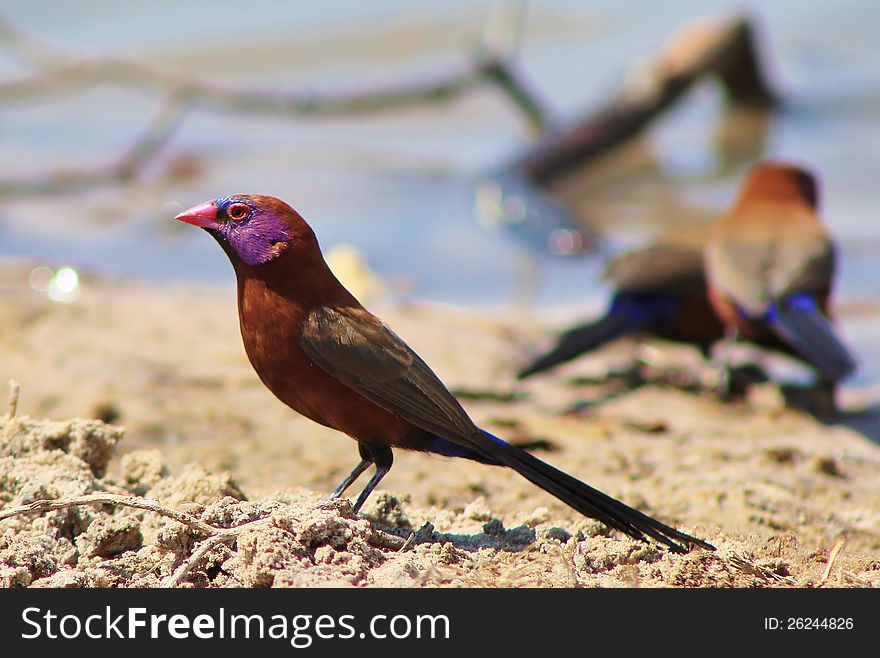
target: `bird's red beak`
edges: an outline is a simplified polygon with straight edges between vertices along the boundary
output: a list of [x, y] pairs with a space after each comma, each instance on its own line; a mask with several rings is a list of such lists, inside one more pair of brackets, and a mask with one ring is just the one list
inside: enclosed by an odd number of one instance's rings
[[216, 228], [219, 226], [217, 218], [217, 208], [212, 200], [190, 208], [177, 215], [175, 219], [203, 228]]

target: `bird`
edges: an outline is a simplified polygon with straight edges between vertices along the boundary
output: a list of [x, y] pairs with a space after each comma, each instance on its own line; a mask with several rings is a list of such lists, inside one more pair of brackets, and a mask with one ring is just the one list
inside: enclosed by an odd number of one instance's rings
[[314, 231], [293, 207], [272, 196], [240, 194], [214, 199], [185, 210], [175, 218], [204, 229], [218, 242], [231, 261], [236, 277], [240, 329], [245, 351], [259, 378], [278, 399], [307, 418], [348, 435], [358, 443], [360, 462], [329, 496], [338, 499], [370, 465], [376, 469], [352, 506], [355, 514], [392, 466], [394, 449], [409, 450], [510, 468], [579, 512], [640, 541], [655, 541], [673, 552], [686, 552], [695, 546], [714, 551], [713, 545], [677, 530], [605, 494], [478, 427], [432, 369], [382, 321], [363, 307], [332, 273], [325, 261]]
[[753, 166], [748, 172], [730, 211], [720, 216], [711, 227], [705, 250], [705, 262], [710, 302], [724, 324], [729, 337], [777, 349], [794, 356], [810, 365], [817, 372], [820, 386], [830, 386], [832, 391], [836, 384], [857, 371], [857, 361], [839, 337], [831, 321], [830, 300], [836, 264], [835, 246], [818, 212], [819, 194], [817, 177], [803, 166], [783, 161], [763, 161]]
[[626, 335], [645, 333], [669, 340], [694, 345], [708, 358], [713, 346], [725, 336], [724, 328], [709, 300], [703, 262], [702, 245], [680, 244], [667, 240], [660, 241], [621, 253], [610, 260], [603, 271], [602, 278], [612, 283], [615, 289], [605, 312], [599, 319], [572, 327], [561, 334], [551, 349], [535, 358], [518, 372], [517, 379], [522, 380], [546, 371]]

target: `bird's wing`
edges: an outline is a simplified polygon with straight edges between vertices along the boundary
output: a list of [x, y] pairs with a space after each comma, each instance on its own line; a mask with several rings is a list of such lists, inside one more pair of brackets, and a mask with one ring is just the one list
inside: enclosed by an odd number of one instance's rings
[[705, 283], [702, 253], [700, 249], [666, 243], [656, 243], [649, 246], [621, 253], [608, 262], [602, 277], [611, 282], [619, 291], [649, 291], [660, 290], [683, 294], [698, 293], [705, 288]]
[[323, 306], [312, 310], [305, 323], [301, 344], [303, 351], [321, 369], [371, 401], [422, 429], [470, 448], [484, 442], [476, 426], [455, 398], [422, 359], [400, 338], [377, 318], [361, 307], [337, 307]]
[[833, 277], [835, 265], [835, 251], [831, 241], [823, 237], [785, 240], [778, 245], [774, 266], [769, 273], [770, 288], [775, 298], [780, 299], [799, 292], [810, 292], [815, 293], [828, 288]]
[[708, 278], [713, 285], [738, 306], [755, 315], [760, 315], [764, 313], [772, 298], [767, 277], [768, 267], [771, 262], [774, 249], [773, 244], [760, 244], [748, 242], [713, 242], [708, 247], [706, 253], [706, 265]]
[[712, 283], [740, 306], [755, 314], [763, 313], [772, 302], [799, 292], [818, 292], [829, 287], [834, 268], [834, 247], [822, 226], [811, 213], [803, 216], [806, 221], [794, 221], [790, 212], [810, 212], [806, 211], [788, 211], [787, 221], [781, 226], [773, 215], [778, 211], [766, 209], [752, 212], [750, 230], [731, 238], [711, 240], [707, 252], [707, 272]]

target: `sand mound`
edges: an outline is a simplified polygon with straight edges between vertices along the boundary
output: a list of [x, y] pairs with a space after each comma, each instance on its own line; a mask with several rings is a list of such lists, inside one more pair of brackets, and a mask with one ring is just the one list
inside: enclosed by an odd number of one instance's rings
[[[130, 453], [123, 458], [121, 483], [105, 476], [108, 462], [122, 429], [89, 419], [54, 422], [17, 418], [0, 423], [0, 500], [6, 510], [44, 499], [66, 499], [105, 493], [110, 501], [116, 496], [139, 495], [183, 512], [219, 530], [239, 526], [237, 534], [216, 542], [193, 567], [174, 579], [184, 585], [239, 586], [299, 585], [333, 582], [354, 584], [364, 580], [368, 571], [385, 561], [383, 553], [373, 546], [381, 541], [368, 520], [353, 518], [347, 501], [325, 506], [269, 501], [249, 502], [228, 476], [209, 473], [194, 464], [170, 478], [157, 450]], [[163, 515], [118, 504], [96, 504], [18, 515], [2, 520], [0, 539], [0, 582], [4, 586], [62, 587], [157, 586], [167, 582], [199, 543], [215, 537]], [[389, 535], [386, 542], [403, 540]]]
[[[821, 566], [792, 540], [773, 549], [779, 557], [755, 559], [743, 543], [724, 537], [708, 537], [720, 547], [717, 553], [699, 551], [674, 556], [654, 546], [617, 537], [599, 524], [587, 524], [574, 531], [549, 524], [547, 510], [538, 509], [521, 525], [508, 530], [479, 497], [459, 513], [410, 509], [407, 502], [385, 491], [373, 495], [362, 518], [353, 515], [348, 501], [323, 502], [312, 492], [279, 495], [277, 499], [249, 501], [228, 475], [210, 473], [196, 464], [171, 477], [158, 450], [136, 451], [123, 456], [118, 479], [107, 475], [107, 466], [123, 429], [92, 420], [40, 421], [24, 417], [0, 421], [0, 516], [7, 515], [0, 523], [0, 584], [5, 587], [156, 587], [381, 586], [706, 586], [749, 587], [814, 585]], [[96, 495], [98, 502], [9, 515], [10, 510], [44, 499], [73, 499]], [[163, 513], [130, 507], [125, 501], [143, 501]], [[426, 518], [444, 526], [441, 533]]]

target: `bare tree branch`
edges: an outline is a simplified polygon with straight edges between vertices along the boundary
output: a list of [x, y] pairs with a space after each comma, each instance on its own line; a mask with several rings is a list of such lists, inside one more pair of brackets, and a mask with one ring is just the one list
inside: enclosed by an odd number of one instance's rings
[[191, 107], [227, 112], [295, 117], [342, 116], [381, 112], [424, 104], [448, 102], [480, 87], [492, 86], [500, 90], [522, 114], [533, 132], [540, 133], [546, 128], [546, 114], [535, 97], [518, 78], [505, 58], [478, 49], [469, 62], [432, 79], [401, 82], [383, 88], [332, 93], [312, 94], [283, 89], [225, 86], [164, 70], [134, 60], [112, 56], [71, 54], [47, 44], [22, 31], [0, 16], [0, 43], [37, 71], [15, 79], [0, 81], [0, 103], [26, 102], [84, 90], [97, 86], [110, 86], [142, 89], [163, 94], [169, 98], [162, 110], [135, 141], [109, 162], [69, 167], [0, 179], [0, 196], [60, 193], [127, 181], [135, 177], [158, 153], [171, 137], [184, 111]]
[[723, 21], [700, 21], [687, 26], [654, 55], [633, 68], [619, 91], [607, 102], [565, 131], [548, 133], [535, 145], [497, 170], [481, 178], [477, 187], [478, 211], [483, 221], [493, 225], [502, 225], [542, 251], [566, 255], [595, 252], [599, 244], [596, 236], [586, 223], [576, 221], [567, 209], [546, 193], [548, 187], [570, 173], [601, 158], [619, 146], [636, 137], [694, 86], [708, 78], [717, 78], [731, 103], [770, 109], [777, 100], [765, 79], [755, 44], [752, 25], [746, 18]]
[[497, 86], [525, 116], [530, 126], [536, 130], [544, 129], [546, 118], [537, 100], [512, 71], [507, 60], [478, 50], [470, 63], [429, 80], [406, 81], [378, 89], [349, 91], [338, 93], [311, 94], [281, 89], [224, 86], [162, 70], [134, 60], [110, 56], [79, 56], [67, 54], [40, 44], [0, 18], [0, 41], [16, 51], [24, 51], [26, 58], [39, 61], [42, 70], [35, 74], [0, 82], [0, 100], [21, 102], [68, 93], [100, 85], [142, 88], [176, 94], [181, 102], [215, 110], [284, 116], [338, 116], [379, 112], [422, 104], [452, 101], [465, 93], [487, 84]]
[[0, 180], [0, 196], [10, 196], [36, 194], [51, 194], [83, 189], [91, 189], [99, 186], [130, 181], [136, 177], [158, 154], [171, 138], [182, 119], [184, 108], [177, 98], [170, 98], [163, 105], [140, 135], [119, 153], [111, 158], [109, 162], [28, 173]]
[[0, 42], [6, 44], [11, 53], [15, 55], [25, 63], [39, 66], [52, 62], [56, 63], [65, 57], [64, 53], [29, 34], [17, 28], [0, 13]]
[[770, 108], [777, 100], [766, 81], [756, 49], [752, 25], [747, 19], [741, 18], [724, 22], [702, 21], [687, 26], [653, 57], [633, 69], [623, 87], [611, 101], [567, 131], [548, 136], [509, 167], [537, 184], [545, 184], [571, 170], [599, 157], [640, 133], [659, 115], [671, 106], [698, 82], [710, 77], [717, 77], [732, 103]]

